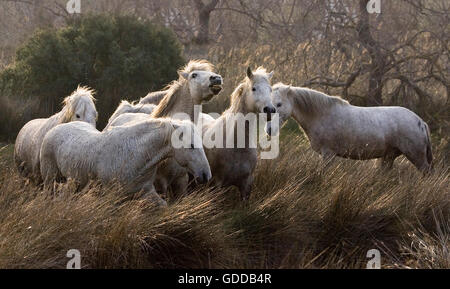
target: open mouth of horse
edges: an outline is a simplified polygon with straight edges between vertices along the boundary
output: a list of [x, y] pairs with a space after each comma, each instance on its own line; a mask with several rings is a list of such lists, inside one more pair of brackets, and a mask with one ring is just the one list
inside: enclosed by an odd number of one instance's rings
[[210, 89], [213, 93], [215, 95], [219, 94], [222, 89], [222, 85], [220, 84], [211, 84], [209, 87]]

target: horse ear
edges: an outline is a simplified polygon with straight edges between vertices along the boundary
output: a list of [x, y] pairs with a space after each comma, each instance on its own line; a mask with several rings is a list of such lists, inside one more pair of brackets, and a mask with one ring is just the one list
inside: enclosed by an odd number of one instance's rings
[[247, 69], [247, 77], [250, 79], [254, 78], [253, 77], [253, 73], [250, 67], [250, 65]]
[[291, 85], [287, 85], [284, 87], [284, 91], [287, 93], [285, 94], [289, 94], [292, 90], [291, 91], [292, 86]]
[[185, 79], [187, 80], [189, 76], [189, 73], [185, 72], [182, 72], [182, 71], [178, 73], [179, 75], [180, 76]]
[[268, 75], [268, 79], [271, 80], [274, 74], [274, 71], [270, 72]]

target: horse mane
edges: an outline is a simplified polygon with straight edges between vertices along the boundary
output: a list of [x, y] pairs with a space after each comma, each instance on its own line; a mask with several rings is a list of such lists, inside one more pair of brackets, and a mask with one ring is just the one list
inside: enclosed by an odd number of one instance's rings
[[214, 65], [208, 61], [203, 59], [201, 60], [190, 60], [184, 67], [177, 71], [180, 73], [190, 73], [196, 70], [213, 72], [215, 69]]
[[[181, 120], [169, 118], [159, 118], [155, 119], [151, 119], [144, 121], [151, 124], [150, 129], [163, 129], [163, 137], [162, 139], [164, 144], [170, 144], [173, 132], [176, 128], [175, 129], [175, 125], [182, 126], [192, 124], [192, 122], [188, 120]], [[191, 127], [195, 130], [195, 126]]]
[[235, 113], [240, 112], [245, 104], [245, 99], [242, 95], [244, 91], [245, 86], [248, 85], [248, 81], [249, 80], [245, 79], [241, 81], [232, 93], [230, 97], [230, 106], [227, 110], [226, 112]]
[[[301, 109], [303, 113], [307, 114], [318, 113], [333, 106], [338, 105], [348, 105], [349, 103], [345, 100], [337, 96], [331, 96], [313, 89], [300, 87], [290, 87], [290, 92], [294, 95], [293, 99], [295, 103]], [[275, 90], [284, 84], [279, 83], [273, 86]]]
[[111, 116], [108, 121], [108, 125], [120, 115], [127, 112], [127, 111], [133, 107], [133, 103], [131, 103], [126, 100], [122, 100], [119, 105]]
[[[177, 104], [180, 95], [176, 93], [185, 83], [186, 81], [181, 75], [178, 80], [172, 82], [163, 89], [166, 93], [153, 112], [151, 116], [156, 118], [161, 117], [166, 117], [173, 107], [176, 102]], [[206, 60], [191, 60], [182, 68], [178, 72], [179, 75], [183, 73], [190, 73], [195, 70], [208, 71], [212, 72], [215, 66]]]
[[166, 96], [167, 92], [168, 91], [163, 90], [162, 91], [158, 91], [149, 93], [144, 97], [140, 99], [139, 104], [151, 104], [158, 105], [165, 96]]
[[176, 93], [183, 85], [186, 81], [186, 80], [182, 79], [184, 80], [179, 79], [179, 80], [174, 81], [170, 84], [169, 84], [165, 90], [167, 92], [163, 99], [160, 102], [152, 113], [151, 116], [155, 118], [166, 117], [172, 109], [175, 104], [177, 103], [180, 96], [180, 94]]
[[163, 143], [167, 145], [169, 144], [171, 140], [171, 136], [174, 129], [174, 128], [172, 124], [172, 120], [168, 118], [160, 118], [158, 119], [150, 119], [146, 121], [146, 122], [151, 124], [150, 129], [163, 129], [163, 135], [162, 139]]
[[75, 112], [75, 108], [79, 105], [80, 102], [87, 99], [93, 102], [94, 104], [96, 100], [94, 97], [95, 91], [92, 89], [86, 86], [81, 86], [79, 85], [75, 91], [70, 95], [64, 98], [63, 103], [62, 101], [63, 108], [61, 112], [62, 112], [63, 116], [60, 123], [64, 123], [70, 121], [70, 120]]

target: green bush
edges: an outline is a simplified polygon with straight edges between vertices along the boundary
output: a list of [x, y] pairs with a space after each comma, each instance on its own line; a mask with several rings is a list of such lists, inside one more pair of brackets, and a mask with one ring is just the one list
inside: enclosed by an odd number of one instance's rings
[[[184, 63], [181, 46], [172, 32], [166, 28], [129, 16], [88, 15], [70, 20], [65, 27], [58, 29], [39, 30], [16, 53], [15, 64], [0, 72], [0, 93], [16, 100], [21, 99], [28, 102], [31, 97], [38, 98], [38, 110], [40, 115], [47, 116], [59, 111], [62, 99], [73, 91], [79, 84], [90, 86], [97, 91], [99, 118], [98, 128], [102, 127], [121, 99], [136, 99], [151, 91], [159, 89], [177, 77], [176, 70]], [[4, 133], [0, 124], [0, 136]]]

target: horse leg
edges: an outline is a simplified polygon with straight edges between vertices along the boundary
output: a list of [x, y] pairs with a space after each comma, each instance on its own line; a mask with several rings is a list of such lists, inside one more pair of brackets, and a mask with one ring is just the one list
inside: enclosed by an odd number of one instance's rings
[[47, 164], [48, 163], [43, 163], [44, 166], [42, 170], [42, 176], [44, 184], [43, 188], [46, 190], [50, 191], [52, 193], [55, 191], [54, 184], [58, 178], [60, 174], [59, 170], [56, 166], [51, 163]]
[[387, 170], [391, 170], [393, 167], [394, 162], [395, 160], [401, 153], [399, 150], [395, 149], [394, 150], [390, 150], [387, 154], [380, 159], [381, 160], [380, 165], [381, 169], [387, 171]]
[[254, 176], [250, 175], [248, 177], [243, 179], [242, 181], [238, 186], [238, 190], [239, 188], [241, 198], [244, 202], [248, 202], [252, 188], [253, 182], [253, 177]]
[[154, 186], [152, 185], [154, 184], [146, 183], [142, 189], [146, 192], [143, 197], [143, 198], [147, 199], [153, 203], [157, 204], [159, 206], [163, 207], [167, 207], [167, 202], [163, 199], [161, 197], [156, 191]]
[[187, 173], [183, 175], [176, 178], [173, 181], [170, 185], [172, 196], [176, 198], [176, 197], [181, 196], [186, 194], [188, 185], [189, 183], [189, 177]]
[[156, 192], [162, 195], [167, 195], [168, 191], [168, 186], [167, 179], [163, 176], [157, 176], [154, 183], [154, 186], [156, 190]]
[[81, 178], [83, 179], [73, 179], [73, 180], [75, 184], [75, 192], [79, 192], [83, 190], [87, 185], [89, 181], [87, 180], [89, 179], [87, 179]]
[[420, 150], [410, 151], [404, 152], [404, 154], [409, 161], [420, 171], [424, 174], [428, 174], [431, 170], [431, 166], [428, 162], [425, 148], [424, 150]]
[[322, 162], [321, 166], [321, 170], [322, 172], [326, 170], [331, 166], [334, 161], [336, 157], [336, 154], [330, 150], [326, 149], [322, 149], [321, 152]]

